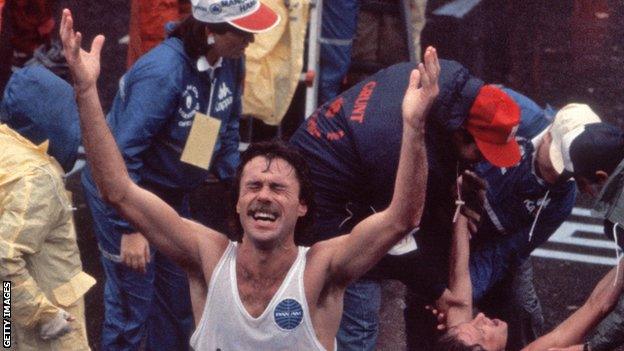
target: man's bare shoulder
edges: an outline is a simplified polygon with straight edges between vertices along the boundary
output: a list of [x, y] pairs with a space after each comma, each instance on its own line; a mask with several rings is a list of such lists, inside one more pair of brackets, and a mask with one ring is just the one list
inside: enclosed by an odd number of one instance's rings
[[319, 275], [319, 278], [323, 277], [324, 279], [331, 278], [328, 276], [331, 263], [339, 243], [345, 239], [346, 235], [345, 235], [317, 242], [308, 250], [306, 261], [306, 270], [315, 275]]
[[[189, 225], [191, 235], [195, 236], [198, 246], [197, 248], [201, 262], [202, 270], [201, 275], [204, 275], [207, 284], [212, 273], [226, 249], [229, 243], [229, 240], [226, 235], [216, 231], [201, 224], [184, 218], [185, 223]], [[196, 272], [188, 272], [192, 274]]]
[[308, 261], [313, 260], [330, 260], [333, 254], [337, 247], [338, 243], [345, 239], [346, 235], [342, 235], [340, 236], [321, 241], [318, 242], [311, 246], [309, 252], [308, 250], [307, 259]]

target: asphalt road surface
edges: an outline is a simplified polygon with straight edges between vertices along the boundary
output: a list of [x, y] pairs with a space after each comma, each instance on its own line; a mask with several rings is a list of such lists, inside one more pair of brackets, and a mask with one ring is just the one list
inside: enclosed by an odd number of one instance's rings
[[[428, 17], [427, 33], [423, 39], [424, 44], [433, 44], [440, 48], [441, 56], [459, 59], [486, 80], [500, 82], [524, 92], [541, 104], [549, 103], [558, 108], [571, 101], [589, 103], [603, 118], [621, 126], [624, 109], [624, 95], [621, 83], [624, 79], [624, 2], [603, 0], [511, 1], [483, 1], [464, 18]], [[544, 246], [534, 252], [535, 283], [542, 301], [548, 329], [552, 328], [581, 305], [599, 279], [615, 263], [615, 249], [601, 234], [600, 223], [588, 216], [587, 207], [589, 203], [581, 201], [571, 217]], [[124, 73], [126, 48], [120, 41], [128, 32], [129, 4], [128, 0], [57, 0], [57, 8], [68, 6], [74, 11], [77, 28], [82, 31], [88, 43], [97, 33], [104, 33], [108, 38], [103, 53], [102, 77], [99, 82], [100, 94], [106, 111], [117, 89], [118, 78]], [[98, 278], [98, 284], [86, 295], [88, 330], [92, 346], [97, 351], [103, 314], [102, 296], [103, 278], [96, 243], [91, 228], [91, 220], [82, 198], [77, 174], [69, 179], [69, 187], [75, 194], [77, 211], [75, 215], [83, 263], [86, 271]], [[400, 283], [388, 282], [384, 288], [383, 322], [378, 350], [404, 350], [402, 312], [404, 305]], [[206, 185], [194, 198], [194, 214], [222, 230], [227, 229], [226, 211], [222, 202], [224, 190], [219, 184]], [[291, 125], [302, 119], [301, 111], [293, 111], [288, 117]], [[429, 13], [444, 3], [450, 1], [429, 1]]]

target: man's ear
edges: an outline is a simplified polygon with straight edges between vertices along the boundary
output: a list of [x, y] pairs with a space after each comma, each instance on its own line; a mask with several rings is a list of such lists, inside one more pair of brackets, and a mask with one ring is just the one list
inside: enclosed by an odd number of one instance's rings
[[307, 204], [302, 200], [299, 201], [298, 210], [298, 216], [301, 217], [305, 216], [307, 214], [308, 208]]

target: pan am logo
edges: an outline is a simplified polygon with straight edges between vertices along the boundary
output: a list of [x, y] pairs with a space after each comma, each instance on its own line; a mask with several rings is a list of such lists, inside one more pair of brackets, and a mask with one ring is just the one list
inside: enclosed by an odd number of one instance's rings
[[274, 311], [274, 318], [277, 325], [281, 328], [287, 330], [291, 330], [296, 328], [301, 322], [303, 318], [303, 310], [301, 304], [297, 301], [293, 299], [284, 299], [277, 305]]

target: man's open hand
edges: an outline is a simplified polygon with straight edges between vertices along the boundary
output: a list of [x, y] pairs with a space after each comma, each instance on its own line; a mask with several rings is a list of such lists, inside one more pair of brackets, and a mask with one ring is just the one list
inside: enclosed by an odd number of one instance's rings
[[402, 107], [403, 121], [416, 130], [419, 130], [423, 128], [426, 115], [429, 109], [439, 92], [438, 79], [440, 71], [440, 66], [437, 55], [436, 49], [432, 47], [428, 47], [425, 52], [424, 57], [424, 64], [420, 63], [417, 69], [413, 70], [411, 74], [409, 84], [404, 97]]
[[73, 26], [73, 19], [70, 10], [64, 9], [62, 14], [62, 18], [60, 28], [60, 35], [63, 45], [64, 55], [71, 71], [77, 91], [81, 91], [95, 86], [98, 77], [100, 73], [100, 54], [105, 39], [103, 35], [99, 35], [95, 37], [92, 43], [90, 52], [81, 49], [82, 36], [80, 32], [75, 32]]

